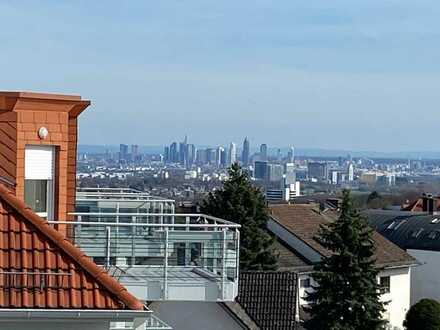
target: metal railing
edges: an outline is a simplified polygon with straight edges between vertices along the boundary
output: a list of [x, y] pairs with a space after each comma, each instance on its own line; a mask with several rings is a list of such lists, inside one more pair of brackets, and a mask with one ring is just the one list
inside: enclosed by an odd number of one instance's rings
[[76, 212], [69, 214], [75, 217], [75, 221], [51, 221], [50, 224], [65, 225], [72, 241], [78, 246], [97, 263], [109, 268], [113, 265], [119, 267], [118, 278], [121, 282], [144, 282], [159, 281], [163, 290], [162, 294], [163, 300], [168, 298], [169, 283], [185, 282], [189, 283], [204, 280], [208, 280], [217, 284], [219, 291], [219, 300], [225, 299], [228, 282], [238, 282], [239, 248], [239, 225], [225, 220], [201, 214], [139, 213], [126, 213]]
[[78, 188], [76, 196], [76, 211], [80, 212], [97, 213], [175, 213], [175, 200], [152, 196], [147, 193], [142, 192], [129, 188]]

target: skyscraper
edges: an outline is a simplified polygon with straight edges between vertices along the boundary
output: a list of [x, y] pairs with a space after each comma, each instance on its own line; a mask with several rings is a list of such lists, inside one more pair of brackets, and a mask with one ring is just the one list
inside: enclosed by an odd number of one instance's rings
[[215, 152], [215, 163], [216, 167], [220, 167], [222, 162], [222, 154], [224, 154], [224, 148], [222, 147], [218, 147]]
[[187, 144], [187, 151], [186, 164], [186, 168], [191, 168], [191, 166], [195, 163], [196, 155], [196, 148], [194, 144]]
[[242, 160], [242, 162], [244, 166], [248, 166], [249, 165], [250, 151], [250, 143], [248, 139], [246, 137], [243, 143]]
[[260, 157], [261, 161], [267, 161], [267, 144], [261, 144], [260, 149]]
[[254, 168], [254, 177], [255, 179], [266, 180], [268, 179], [268, 168], [269, 170], [268, 163], [265, 161], [255, 161]]
[[177, 142], [173, 142], [170, 146], [169, 150], [170, 154], [170, 162], [173, 163], [178, 163], [179, 161], [179, 153], [177, 149]]
[[295, 165], [294, 163], [286, 163], [285, 166], [285, 185], [288, 185], [295, 184], [296, 180]]
[[164, 161], [165, 163], [169, 163], [170, 161], [170, 148], [169, 146], [165, 146], [164, 149]]
[[139, 150], [139, 146], [137, 145], [131, 145], [131, 157], [132, 161], [137, 161], [138, 159]]
[[229, 167], [237, 161], [236, 156], [237, 158], [236, 144], [232, 142], [231, 141], [229, 149], [228, 162]]
[[124, 144], [120, 144], [119, 159], [120, 163], [122, 161], [126, 161], [128, 157], [128, 145]]
[[289, 149], [287, 159], [288, 157], [287, 162], [290, 163], [294, 163], [294, 156], [295, 158], [294, 148], [292, 145]]
[[349, 166], [348, 167], [348, 181], [352, 182], [353, 180], [354, 182], [354, 167], [353, 163], [350, 162]]

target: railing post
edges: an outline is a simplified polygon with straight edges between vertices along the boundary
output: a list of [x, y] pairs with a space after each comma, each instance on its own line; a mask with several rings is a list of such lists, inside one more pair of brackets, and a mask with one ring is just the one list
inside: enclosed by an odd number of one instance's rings
[[111, 244], [110, 245], [111, 233], [111, 228], [112, 227], [108, 226], [106, 228], [106, 265], [109, 269], [110, 266]]
[[222, 273], [221, 271], [222, 277], [222, 282], [221, 280], [222, 286], [221, 284], [222, 292], [222, 300], [225, 300], [225, 293], [226, 273], [226, 260], [227, 250], [226, 240], [227, 228], [223, 228], [222, 243], [223, 243], [222, 250]]
[[[136, 227], [133, 225], [132, 228], [132, 253], [130, 265], [132, 266], [135, 265], [135, 241], [136, 231]], [[132, 224], [136, 224], [136, 216], [132, 216]]]
[[168, 273], [167, 275], [168, 267], [168, 252], [169, 236], [168, 227], [166, 227], [164, 232], [165, 236], [165, 245], [164, 254], [165, 252], [164, 259], [164, 270], [163, 277], [164, 275], [163, 294], [163, 300], [167, 300], [168, 298]]
[[236, 231], [236, 280], [239, 281], [240, 267], [240, 263], [239, 265], [240, 259], [240, 232], [237, 228]]
[[[81, 229], [81, 225], [79, 224], [80, 225], [76, 225], [74, 231], [73, 243], [77, 245], [78, 246], [80, 246]], [[77, 216], [77, 221], [80, 222], [82, 221], [82, 216], [80, 215], [81, 216]]]

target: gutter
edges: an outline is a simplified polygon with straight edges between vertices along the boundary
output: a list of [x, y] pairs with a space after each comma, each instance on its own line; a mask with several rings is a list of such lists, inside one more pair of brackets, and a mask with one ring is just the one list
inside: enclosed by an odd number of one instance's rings
[[39, 319], [113, 319], [130, 321], [134, 318], [146, 318], [152, 315], [152, 311], [148, 309], [144, 310], [80, 310], [58, 309], [0, 309], [0, 320], [9, 319], [18, 319], [22, 320]]

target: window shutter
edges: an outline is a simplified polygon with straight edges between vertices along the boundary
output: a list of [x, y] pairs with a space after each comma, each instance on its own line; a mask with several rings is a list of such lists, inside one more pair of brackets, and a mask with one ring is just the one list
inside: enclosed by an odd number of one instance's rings
[[26, 146], [25, 151], [25, 179], [46, 180], [53, 180], [54, 164], [54, 150], [52, 146]]

